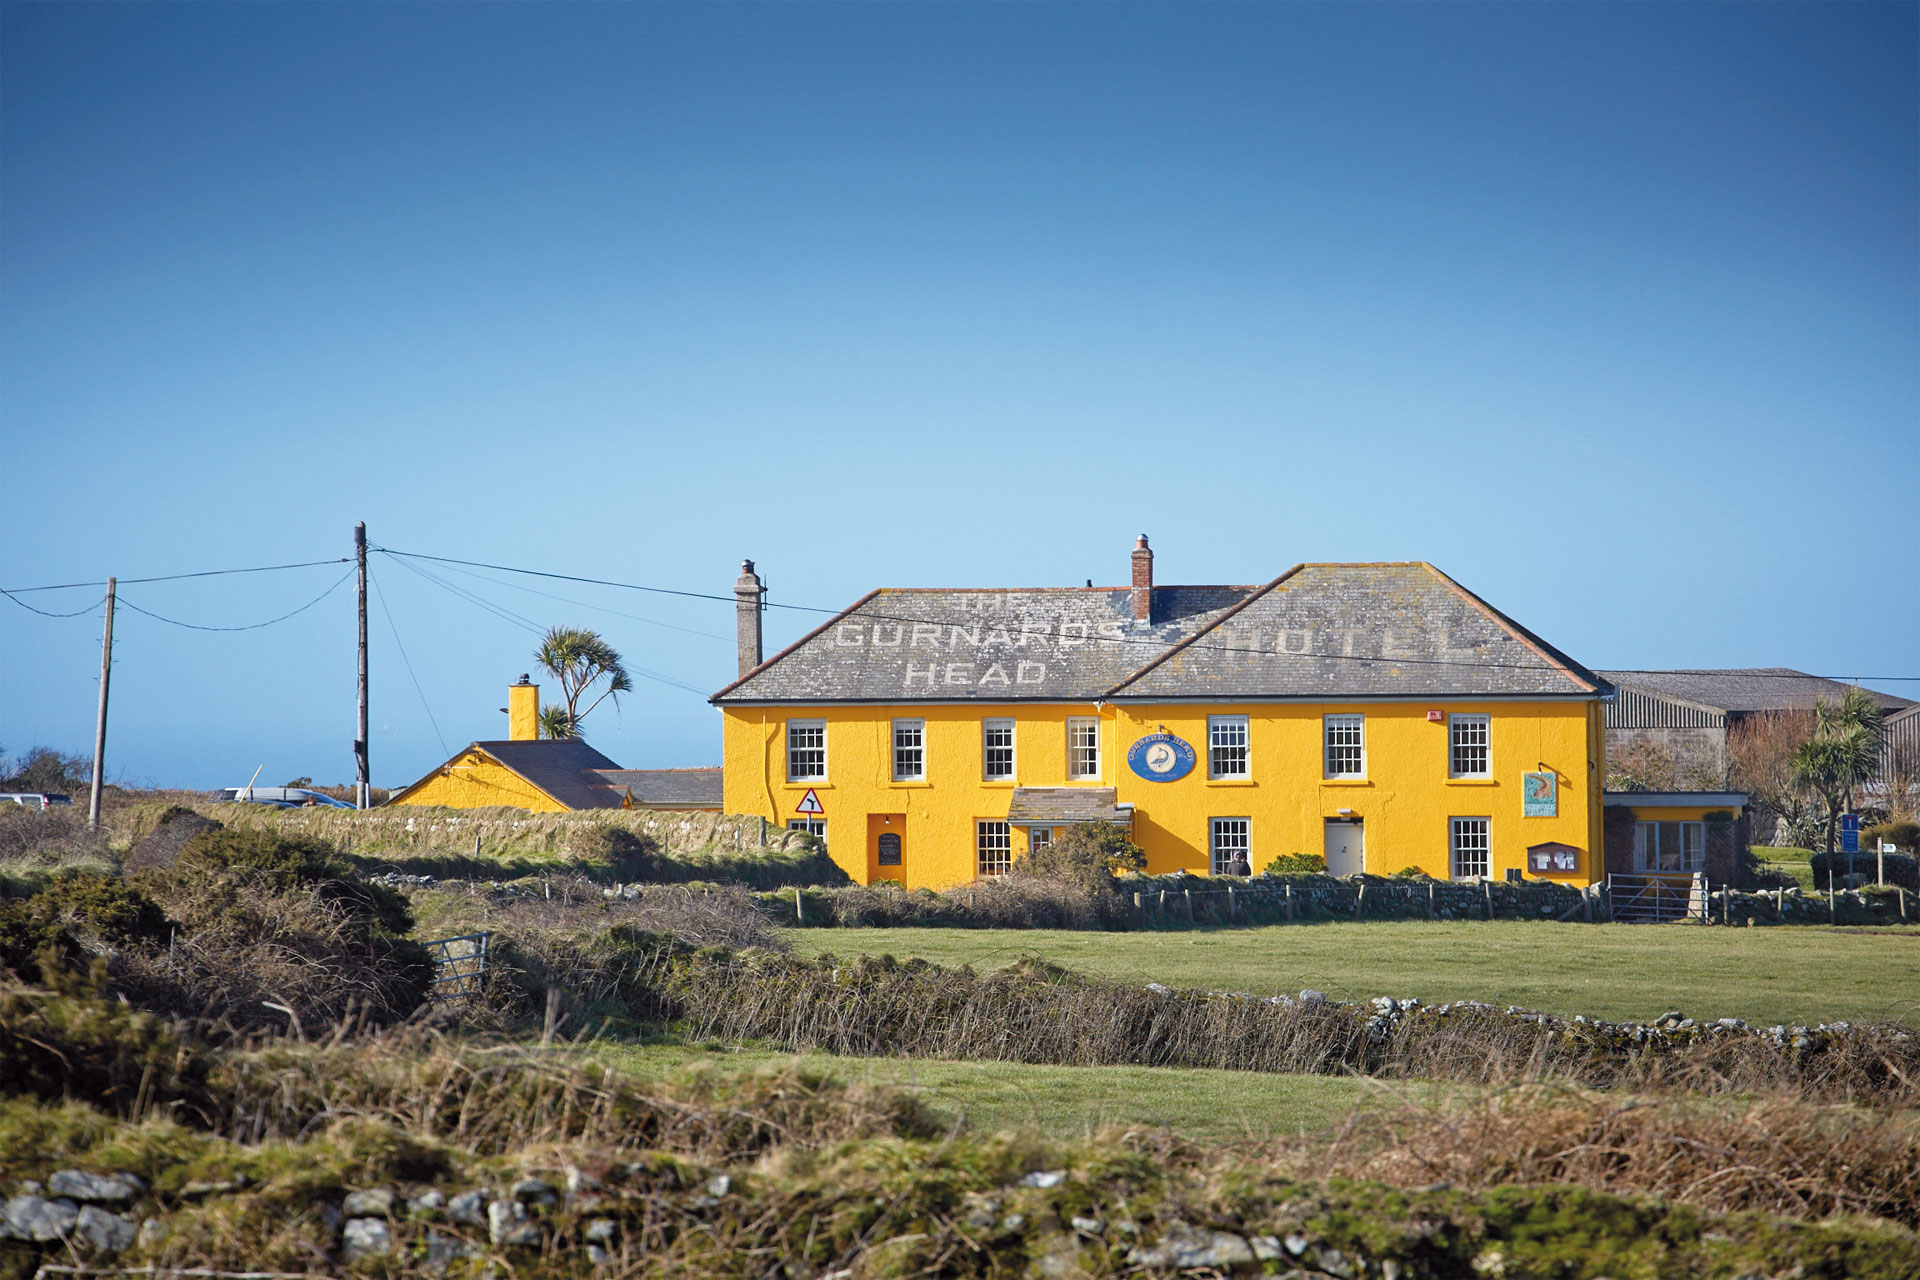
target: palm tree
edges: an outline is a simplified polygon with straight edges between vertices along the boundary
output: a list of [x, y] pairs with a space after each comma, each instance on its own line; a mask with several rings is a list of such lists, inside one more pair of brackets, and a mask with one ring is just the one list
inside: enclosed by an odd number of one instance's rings
[[[610, 696], [618, 706], [619, 695], [634, 688], [619, 653], [592, 629], [555, 626], [546, 634], [534, 656], [543, 668], [559, 682], [564, 704], [541, 709], [541, 726], [549, 738], [584, 738], [581, 726], [584, 717]], [[606, 683], [583, 709], [580, 701], [603, 679]]]
[[1851, 811], [1855, 791], [1872, 779], [1879, 766], [1881, 712], [1864, 690], [1850, 688], [1839, 703], [1816, 702], [1814, 736], [1794, 751], [1794, 777], [1819, 795], [1826, 809], [1825, 851], [1831, 876], [1837, 822], [1843, 813]]

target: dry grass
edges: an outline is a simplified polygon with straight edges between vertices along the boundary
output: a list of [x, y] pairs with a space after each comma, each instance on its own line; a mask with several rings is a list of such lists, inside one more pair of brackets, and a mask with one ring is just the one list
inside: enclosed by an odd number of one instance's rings
[[1610, 1089], [1681, 1089], [1707, 1093], [1784, 1093], [1808, 1099], [1889, 1104], [1912, 1101], [1920, 1078], [1920, 1040], [1899, 1026], [1866, 1026], [1803, 1053], [1749, 1033], [1641, 1041], [1590, 1027], [1513, 1017], [1487, 1007], [1423, 1011], [1391, 1020], [1372, 1018], [1364, 1007], [1315, 1006], [1189, 991], [1155, 990], [1077, 977], [1029, 961], [983, 974], [869, 957], [845, 966], [826, 956], [812, 963], [764, 953], [660, 955], [636, 979], [658, 993], [658, 1009], [691, 1038], [762, 1042], [787, 1051], [1091, 1065], [1175, 1066], [1275, 1072], [1348, 1073], [1496, 1085], [1557, 1080]]
[[88, 828], [85, 810], [79, 806], [34, 810], [10, 804], [0, 804], [0, 897], [28, 897], [60, 870], [77, 869], [109, 874], [119, 869], [103, 835]]

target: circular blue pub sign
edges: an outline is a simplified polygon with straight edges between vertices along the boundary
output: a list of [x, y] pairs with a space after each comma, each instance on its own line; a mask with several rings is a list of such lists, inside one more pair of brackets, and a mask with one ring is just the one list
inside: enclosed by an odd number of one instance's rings
[[1134, 743], [1127, 755], [1128, 765], [1137, 776], [1150, 781], [1172, 781], [1186, 776], [1195, 766], [1196, 754], [1191, 744], [1176, 736], [1163, 732], [1143, 737]]

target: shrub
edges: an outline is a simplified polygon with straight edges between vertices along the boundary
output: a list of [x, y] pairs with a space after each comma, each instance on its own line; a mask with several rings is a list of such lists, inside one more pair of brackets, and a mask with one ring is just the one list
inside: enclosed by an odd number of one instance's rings
[[1824, 891], [1828, 886], [1830, 865], [1837, 868], [1841, 877], [1847, 877], [1850, 860], [1853, 874], [1863, 874], [1871, 880], [1879, 866], [1884, 863], [1885, 883], [1920, 891], [1920, 859], [1908, 854], [1877, 854], [1863, 850], [1855, 854], [1837, 853], [1830, 855], [1820, 853], [1812, 855], [1810, 862], [1815, 887]]
[[1263, 875], [1277, 876], [1326, 875], [1327, 871], [1324, 855], [1291, 853], [1277, 857], [1264, 868]]
[[1112, 877], [1117, 874], [1137, 874], [1145, 868], [1145, 852], [1119, 828], [1109, 823], [1088, 822], [1071, 825], [1059, 832], [1052, 843], [1030, 850], [1012, 864], [1013, 875], [1080, 885], [1094, 892], [1112, 892]]
[[209, 1060], [205, 1051], [154, 1016], [103, 996], [103, 973], [87, 976], [48, 974], [53, 990], [0, 989], [0, 1093], [52, 1100], [74, 1098], [118, 1115], [136, 1116], [147, 1107], [178, 1100], [204, 1101]]
[[1920, 822], [1906, 821], [1893, 821], [1869, 827], [1861, 831], [1861, 842], [1863, 849], [1874, 849], [1883, 841], [1891, 842], [1903, 853], [1920, 855]]
[[48, 965], [71, 968], [82, 966], [87, 953], [143, 942], [165, 942], [172, 926], [162, 908], [148, 895], [118, 879], [70, 869], [56, 874], [41, 891], [22, 901], [0, 902], [0, 964], [30, 981], [49, 981]]

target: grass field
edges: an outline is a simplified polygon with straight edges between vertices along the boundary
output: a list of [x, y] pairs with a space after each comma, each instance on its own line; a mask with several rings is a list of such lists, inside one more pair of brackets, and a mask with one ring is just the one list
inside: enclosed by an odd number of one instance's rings
[[1812, 892], [1814, 885], [1810, 862], [1813, 850], [1791, 847], [1751, 846], [1751, 850], [1758, 861], [1760, 870], [1782, 872], [1795, 878], [1803, 891]]
[[1887, 1019], [1920, 1026], [1920, 927], [1877, 927], [1869, 930], [1522, 923], [1375, 922], [1170, 933], [1100, 933], [1032, 930], [860, 929], [793, 930], [789, 935], [802, 954], [919, 956], [944, 965], [999, 966], [1029, 953], [1077, 970], [1124, 980], [1265, 994], [1296, 992], [1311, 987], [1346, 1000], [1388, 995], [1435, 1001], [1470, 999], [1614, 1019], [1651, 1017], [1673, 1008], [1699, 1018], [1738, 1017], [1762, 1023]]
[[790, 1055], [750, 1048], [729, 1051], [719, 1046], [600, 1045], [593, 1052], [635, 1076], [654, 1079], [699, 1062], [712, 1062], [732, 1069], [795, 1061], [827, 1071], [844, 1080], [909, 1088], [943, 1111], [960, 1116], [974, 1133], [1033, 1128], [1057, 1138], [1075, 1138], [1110, 1127], [1167, 1126], [1185, 1138], [1253, 1139], [1326, 1128], [1363, 1107], [1396, 1107], [1408, 1102], [1431, 1103], [1466, 1092], [1463, 1086], [1336, 1077], [1143, 1067], [1081, 1068], [1001, 1062]]

